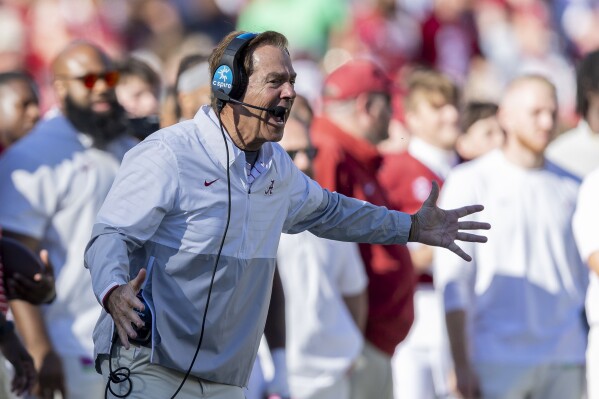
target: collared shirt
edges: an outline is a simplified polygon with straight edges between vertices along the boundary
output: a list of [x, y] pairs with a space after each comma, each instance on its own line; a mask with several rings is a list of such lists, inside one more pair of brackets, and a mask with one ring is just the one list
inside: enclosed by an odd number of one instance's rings
[[[298, 170], [284, 150], [277, 143], [264, 143], [256, 160], [267, 168], [249, 185], [243, 151], [236, 147], [227, 135], [224, 143], [217, 117], [209, 106], [203, 106], [192, 120], [183, 122], [155, 133], [127, 153], [113, 186], [98, 216], [85, 257], [86, 265], [90, 270], [95, 293], [99, 301], [110, 286], [123, 284], [145, 267], [148, 273], [143, 289], [143, 295], [152, 313], [152, 362], [184, 372], [188, 369], [197, 346], [213, 268], [219, 259], [206, 320], [203, 342], [190, 374], [215, 382], [244, 386], [251, 370], [263, 330], [268, 307], [280, 232], [297, 233], [308, 229], [318, 236], [347, 241], [369, 241], [391, 244], [406, 243], [410, 225], [410, 216], [326, 191]], [[96, 355], [109, 353], [112, 326], [110, 316], [103, 312], [94, 333]], [[231, 184], [230, 227], [226, 228], [229, 205], [227, 188]], [[222, 251], [218, 248], [226, 232]], [[231, 173], [227, 182], [227, 167]]]
[[[366, 269], [369, 280], [369, 311], [366, 329], [366, 338], [378, 348], [391, 356], [394, 352], [396, 345], [404, 339], [412, 324], [414, 316], [413, 299], [415, 276], [409, 252], [405, 246], [388, 246], [360, 244], [360, 250]], [[377, 178], [377, 173], [381, 165], [382, 158], [375, 147], [365, 140], [354, 137], [344, 132], [329, 120], [324, 118], [316, 118], [312, 126], [312, 136], [314, 144], [319, 150], [314, 165], [316, 179], [324, 188], [379, 205], [385, 206], [389, 205], [386, 195]]]

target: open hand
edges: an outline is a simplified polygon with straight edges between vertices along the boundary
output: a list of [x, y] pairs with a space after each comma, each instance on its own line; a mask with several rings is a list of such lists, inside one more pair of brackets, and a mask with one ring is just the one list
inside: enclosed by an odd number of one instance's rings
[[130, 349], [129, 338], [136, 338], [137, 334], [133, 327], [132, 323], [139, 328], [143, 327], [144, 323], [134, 309], [139, 309], [141, 312], [144, 308], [144, 304], [136, 297], [142, 286], [146, 276], [146, 269], [141, 269], [137, 276], [126, 284], [121, 285], [112, 291], [106, 301], [106, 306], [115, 324], [121, 344], [127, 349]]
[[483, 243], [487, 241], [486, 237], [481, 235], [462, 232], [459, 230], [478, 230], [482, 229], [487, 230], [491, 228], [489, 223], [470, 221], [459, 221], [459, 219], [473, 213], [480, 212], [485, 208], [481, 205], [471, 205], [451, 210], [444, 210], [436, 206], [439, 193], [439, 185], [434, 181], [428, 198], [416, 214], [412, 215], [412, 227], [410, 233], [409, 241], [418, 242], [429, 245], [447, 248], [468, 262], [472, 260], [471, 256], [464, 252], [455, 242], [456, 240]]

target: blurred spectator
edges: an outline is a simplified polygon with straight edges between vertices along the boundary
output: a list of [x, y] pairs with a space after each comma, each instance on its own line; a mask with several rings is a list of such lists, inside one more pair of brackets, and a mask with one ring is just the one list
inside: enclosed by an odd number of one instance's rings
[[583, 259], [587, 264], [590, 270], [590, 282], [586, 299], [586, 314], [590, 329], [588, 337], [588, 348], [586, 353], [587, 399], [599, 399], [599, 386], [596, 377], [599, 370], [599, 328], [599, 315], [598, 311], [599, 297], [599, 236], [596, 232], [599, 225], [599, 167], [585, 177], [579, 192], [576, 210], [573, 221], [573, 227], [577, 245]]
[[354, 3], [351, 24], [348, 34], [355, 35], [357, 42], [357, 48], [349, 50], [357, 57], [371, 58], [376, 62], [393, 77], [403, 65], [414, 60], [418, 54], [422, 43], [418, 22], [405, 12], [396, 0], [371, 0]]
[[586, 328], [582, 317], [588, 275], [574, 242], [571, 226], [580, 180], [544, 158], [544, 152], [557, 128], [557, 104], [555, 88], [548, 80], [538, 75], [528, 75], [514, 80], [508, 87], [501, 101], [498, 116], [506, 135], [504, 147], [456, 167], [445, 182], [441, 198], [441, 206], [446, 209], [468, 200], [485, 204], [485, 217], [493, 226], [486, 244], [477, 248], [465, 244], [464, 251], [472, 250], [472, 262], [468, 263], [435, 250], [435, 284], [443, 295], [448, 333], [455, 367], [458, 394], [466, 398], [542, 398], [546, 399], [581, 398], [584, 390], [584, 358], [586, 346]]
[[583, 177], [599, 166], [599, 49], [586, 55], [579, 65], [577, 72], [577, 83], [576, 110], [582, 119], [579, 122], [577, 127], [559, 136], [548, 148], [547, 155], [550, 159], [571, 172]]
[[498, 148], [504, 143], [505, 135], [498, 122], [497, 115], [498, 106], [494, 103], [473, 101], [475, 102], [469, 102], [463, 107], [461, 118], [461, 133], [457, 139], [456, 144], [456, 150], [462, 161], [468, 161], [479, 157], [494, 149]]
[[125, 113], [116, 100], [115, 89], [118, 79], [118, 74], [108, 56], [97, 47], [86, 42], [79, 41], [66, 47], [53, 62], [54, 87], [61, 107], [35, 126], [32, 132], [10, 147], [0, 159], [0, 222], [5, 236], [15, 238], [36, 252], [42, 247], [46, 248], [56, 273], [56, 300], [42, 310], [23, 302], [11, 305], [19, 331], [35, 362], [39, 375], [37, 394], [46, 397], [57, 391], [71, 399], [91, 399], [104, 397], [104, 382], [94, 369], [92, 331], [101, 309], [93, 293], [90, 276], [83, 266], [83, 253], [91, 232], [94, 219], [111, 185], [123, 155], [136, 141], [123, 135], [127, 128]]
[[303, 58], [320, 59], [324, 54], [327, 48], [330, 36], [334, 36], [342, 30], [347, 20], [348, 12], [348, 2], [344, 0], [331, 0], [327, 1], [315, 0], [290, 0], [283, 2], [276, 0], [254, 0], [249, 2], [241, 9], [236, 27], [241, 30], [258, 32], [272, 30], [282, 33], [288, 38], [291, 52], [293, 58]]
[[[306, 231], [296, 235], [282, 234], [277, 254], [277, 264], [284, 287], [287, 319], [287, 352], [289, 380], [292, 399], [350, 399], [349, 375], [362, 350], [364, 340], [363, 335], [367, 314], [367, 279], [357, 244], [321, 239]], [[279, 143], [290, 155], [298, 168], [309, 176], [313, 176], [312, 163], [315, 153], [309, 137], [311, 114], [305, 99], [297, 97], [286, 125], [284, 137]]]
[[540, 74], [548, 78], [556, 85], [559, 105], [559, 124], [571, 125], [574, 111], [573, 102], [575, 83], [573, 77], [573, 70], [571, 62], [566, 58], [555, 31], [552, 30], [547, 3], [539, 0], [529, 0], [520, 2], [488, 0], [478, 4], [477, 15], [477, 25], [479, 29], [481, 49], [486, 58], [493, 66], [493, 71], [499, 74], [493, 77], [503, 84], [522, 74]]
[[26, 28], [22, 20], [20, 13], [13, 7], [0, 5], [0, 72], [15, 70], [19, 70], [24, 67], [25, 59], [25, 54], [23, 50], [25, 45], [25, 32]]
[[421, 63], [444, 73], [461, 83], [465, 82], [472, 58], [480, 53], [478, 45], [478, 34], [471, 10], [471, 0], [434, 0], [433, 9], [421, 25], [422, 45], [420, 59]]
[[[370, 61], [357, 60], [348, 62], [330, 74], [325, 81], [323, 95], [323, 114], [313, 122], [312, 137], [318, 152], [314, 165], [316, 179], [324, 188], [380, 205], [388, 205], [387, 197], [376, 176], [383, 159], [375, 146], [387, 137], [389, 120], [391, 116], [391, 83], [383, 71]], [[391, 368], [391, 357], [398, 343], [405, 338], [412, 324], [413, 312], [414, 273], [407, 247], [360, 244], [360, 250], [369, 280], [368, 291], [369, 310], [366, 324], [364, 348], [350, 377], [352, 398], [365, 398], [390, 399], [394, 396]]]
[[599, 2], [596, 0], [558, 0], [548, 3], [552, 5], [553, 18], [560, 34], [564, 35], [567, 42], [569, 52], [574, 58], [578, 58], [589, 52], [599, 48], [599, 35], [597, 35], [596, 28], [599, 23]]
[[126, 111], [131, 127], [132, 134], [141, 141], [150, 134], [159, 129], [159, 116], [161, 85], [161, 79], [157, 72], [146, 62], [140, 59], [134, 57], [130, 57], [120, 63], [118, 67], [119, 79], [116, 88], [117, 99]]
[[201, 54], [191, 54], [184, 57], [181, 61], [177, 74], [174, 93], [176, 97], [176, 116], [179, 121], [184, 120], [192, 119], [202, 105], [210, 103], [211, 89], [211, 78], [208, 63], [208, 56]]
[[118, 65], [119, 79], [116, 89], [117, 98], [129, 117], [138, 118], [156, 115], [159, 107], [161, 87], [161, 79], [157, 72], [147, 63], [137, 58], [132, 57], [123, 61]]
[[[458, 87], [445, 75], [432, 70], [417, 70], [411, 74], [408, 80], [406, 97], [404, 102], [406, 126], [411, 136], [407, 151], [397, 154], [387, 154], [379, 173], [380, 181], [388, 197], [390, 207], [411, 214], [416, 212], [427, 198], [432, 186], [432, 181], [436, 181], [440, 187], [451, 169], [459, 162], [455, 149], [455, 144], [459, 134], [459, 122], [458, 108], [459, 94]], [[451, 370], [446, 340], [441, 302], [433, 288], [432, 269], [432, 247], [411, 242], [408, 246], [413, 265], [419, 277], [414, 299], [415, 309], [414, 324], [405, 340], [398, 345], [392, 360], [395, 394], [395, 398], [428, 399], [447, 396], [449, 392], [448, 380]]]
[[175, 95], [175, 91], [174, 87], [167, 87], [163, 96], [162, 97], [162, 103], [160, 109], [160, 114], [159, 118], [160, 128], [168, 127], [179, 122], [179, 120], [177, 117], [177, 100]]
[[37, 86], [30, 76], [22, 72], [15, 71], [0, 73], [0, 153], [29, 132], [38, 121], [40, 117], [39, 100]]

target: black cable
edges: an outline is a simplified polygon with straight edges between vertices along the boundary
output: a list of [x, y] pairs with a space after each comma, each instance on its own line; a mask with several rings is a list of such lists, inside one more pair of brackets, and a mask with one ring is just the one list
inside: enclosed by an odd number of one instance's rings
[[[230, 223], [231, 213], [231, 205], [232, 201], [231, 196], [230, 169], [229, 167], [230, 157], [227, 140], [225, 134], [220, 114], [225, 103], [219, 103], [217, 115], [219, 121], [221, 133], [223, 138], [226, 150], [227, 192], [228, 190], [228, 207], [226, 224], [213, 269], [205, 307], [203, 315], [200, 336], [197, 347], [192, 360], [186, 373], [179, 386], [170, 399], [174, 399], [180, 391], [190, 374], [199, 352], [203, 339], [205, 328], [205, 324], [216, 272]], [[108, 399], [108, 394], [109, 390], [116, 398], [126, 398], [132, 391], [133, 387], [133, 383], [130, 377], [130, 369], [126, 367], [120, 367], [113, 371], [112, 368], [112, 354], [117, 335], [116, 330], [111, 343], [109, 354], [109, 376], [105, 391], [105, 398]], [[117, 394], [112, 390], [111, 383], [119, 384], [123, 382], [129, 382], [129, 387], [127, 391], [124, 395]]]
[[[108, 399], [108, 392], [109, 392], [118, 398], [124, 398], [128, 396], [131, 392], [133, 388], [133, 383], [130, 377], [130, 369], [126, 367], [120, 367], [113, 371], [112, 368], [112, 356], [114, 345], [116, 341], [117, 335], [116, 329], [115, 329], [111, 343], [108, 362], [109, 364], [109, 375], [105, 390], [105, 398]], [[125, 382], [129, 382], [129, 387], [127, 391], [124, 395], [118, 394], [114, 392], [111, 386], [112, 383], [119, 384]]]
[[227, 179], [228, 201], [228, 208], [226, 225], [217, 255], [212, 274], [202, 322], [200, 337], [193, 359], [181, 383], [176, 391], [170, 399], [174, 399], [183, 386], [190, 374], [200, 349], [203, 338], [207, 313], [214, 281], [217, 268], [229, 226], [231, 214], [231, 194], [230, 171], [229, 163], [230, 161], [230, 156], [227, 142], [220, 114], [224, 105], [223, 103], [219, 103], [218, 106], [217, 116], [219, 121], [221, 133], [223, 138], [226, 150], [226, 163]]

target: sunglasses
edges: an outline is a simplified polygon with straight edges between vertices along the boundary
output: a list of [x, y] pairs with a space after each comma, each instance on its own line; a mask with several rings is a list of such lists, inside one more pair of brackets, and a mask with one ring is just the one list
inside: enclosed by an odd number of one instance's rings
[[315, 148], [305, 148], [307, 149], [298, 150], [286, 151], [292, 160], [294, 160], [297, 154], [299, 153], [303, 153], [309, 158], [307, 159], [313, 160], [316, 156], [318, 152], [319, 151]]
[[78, 80], [82, 82], [84, 86], [88, 89], [93, 89], [98, 80], [102, 79], [110, 89], [116, 86], [119, 80], [119, 71], [108, 71], [106, 72], [97, 74], [95, 73], [89, 73], [82, 76], [74, 77], [63, 77], [69, 79]]

